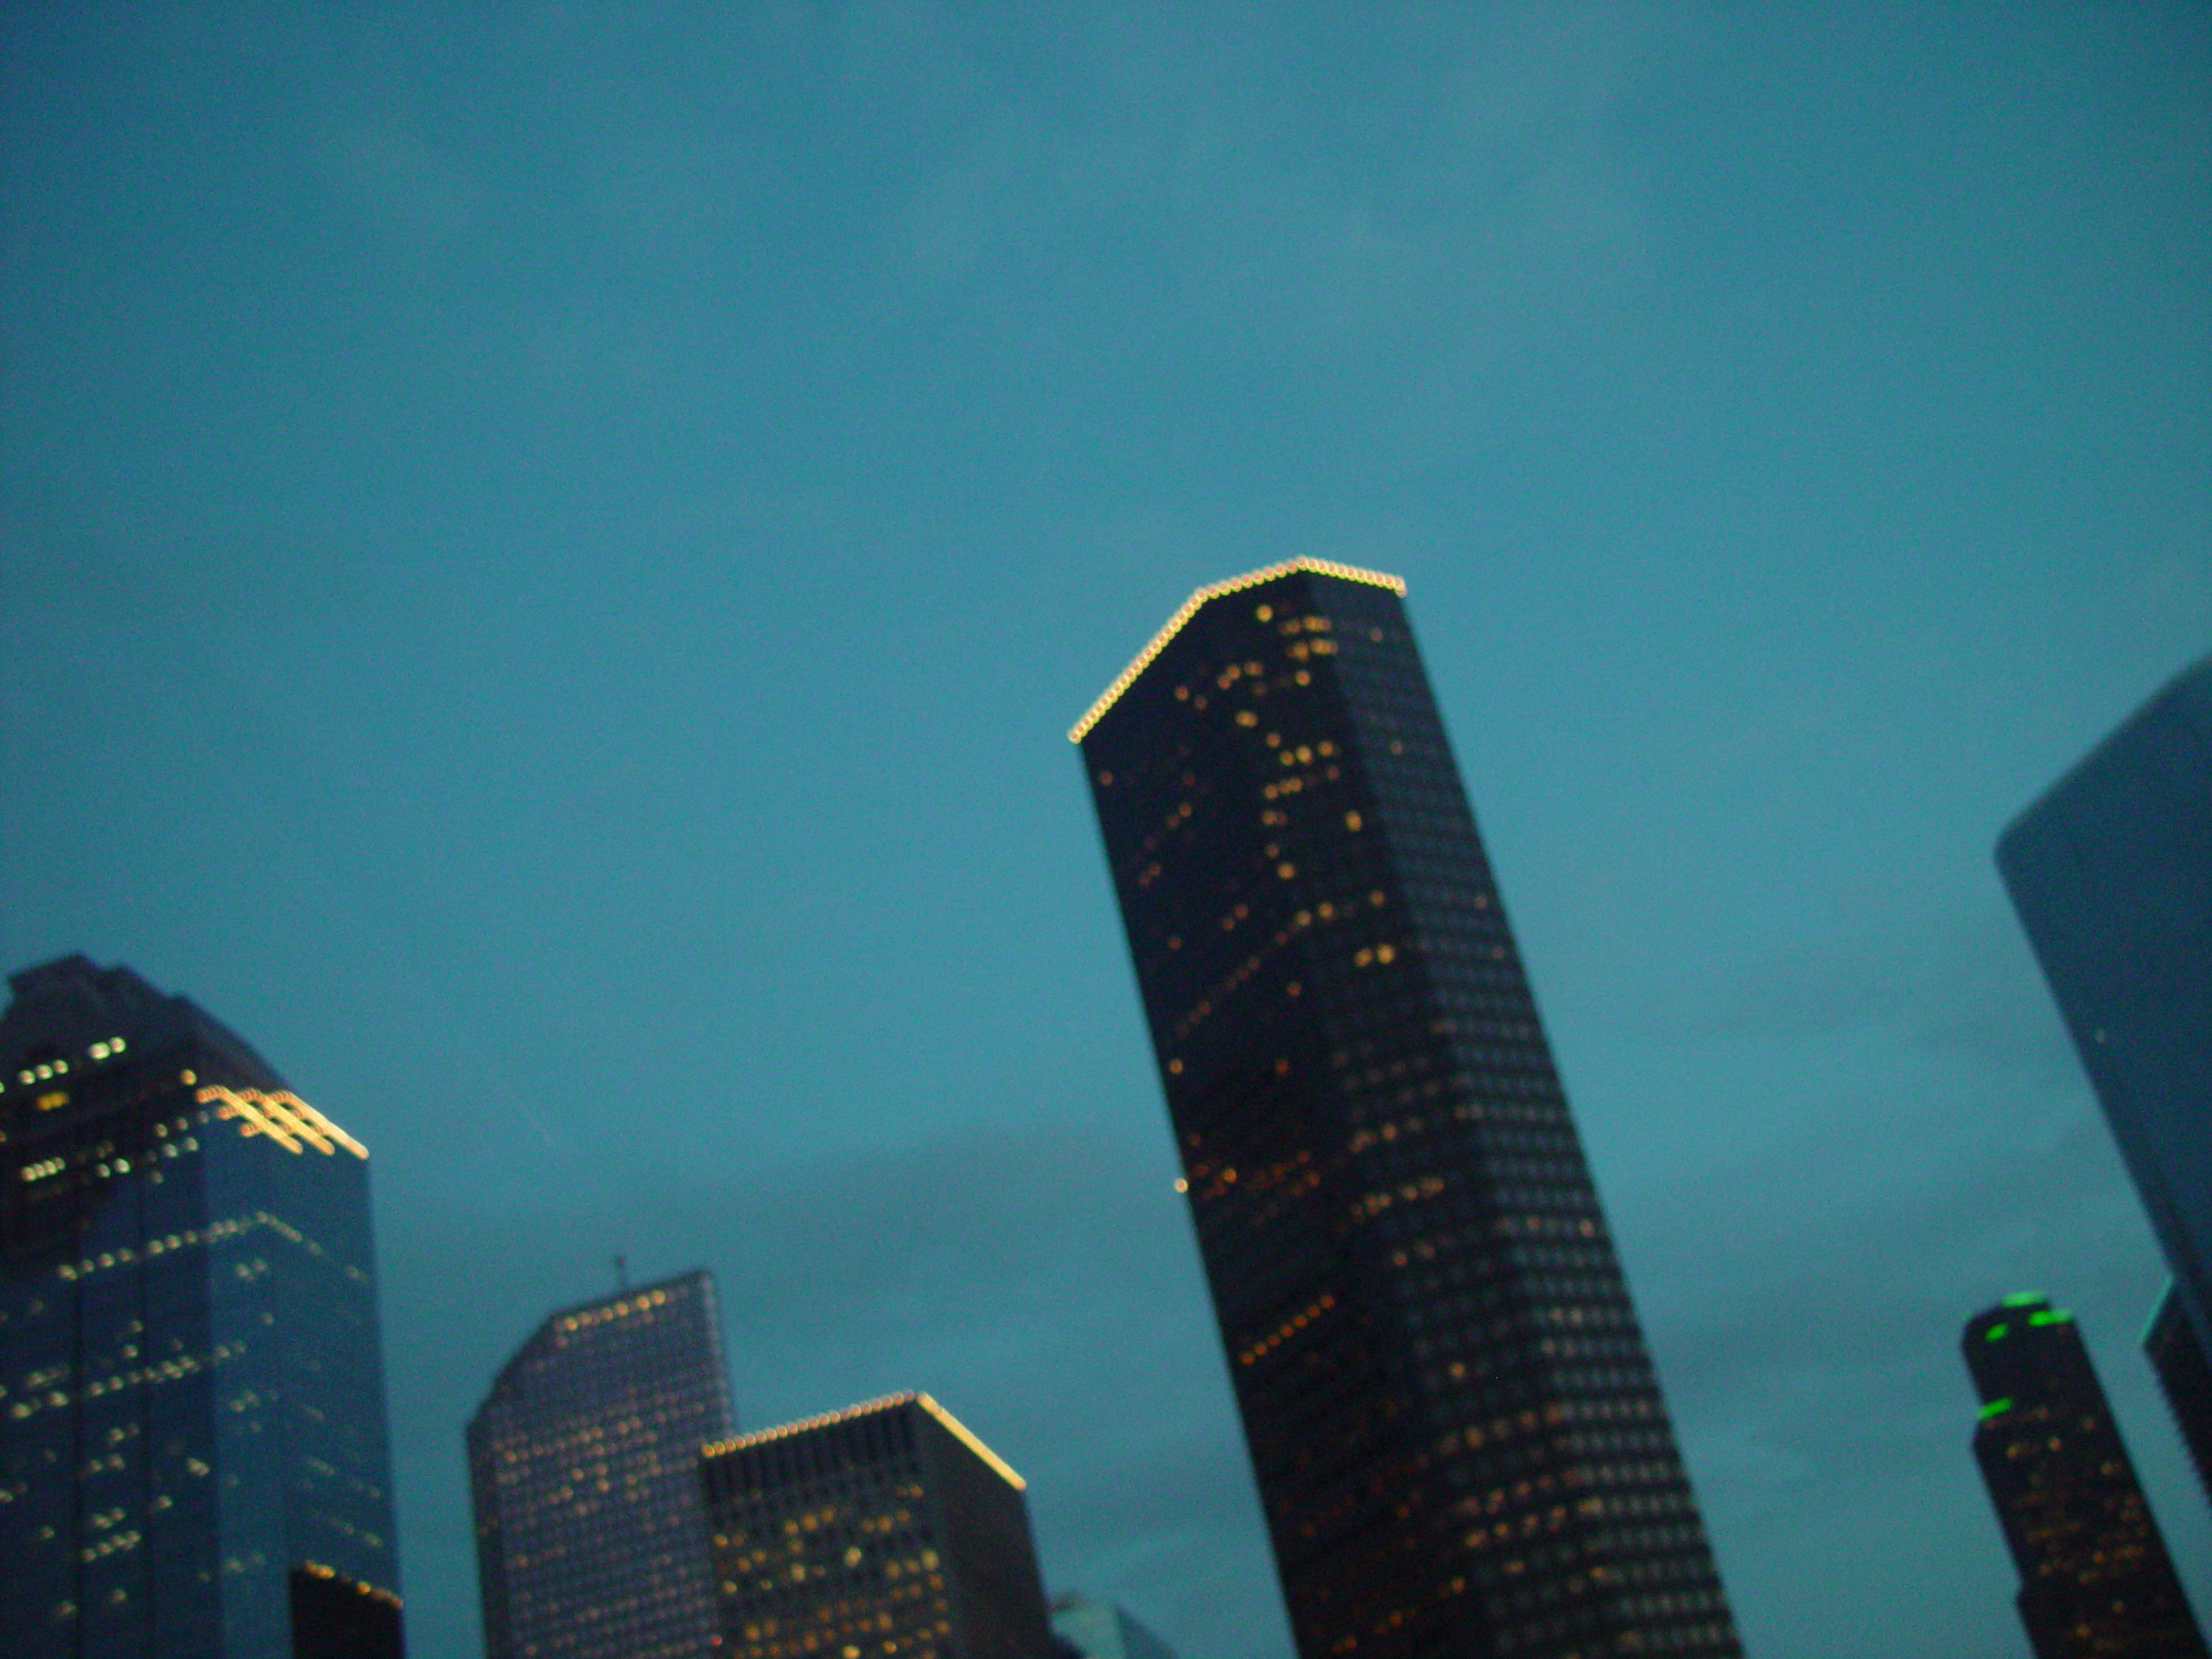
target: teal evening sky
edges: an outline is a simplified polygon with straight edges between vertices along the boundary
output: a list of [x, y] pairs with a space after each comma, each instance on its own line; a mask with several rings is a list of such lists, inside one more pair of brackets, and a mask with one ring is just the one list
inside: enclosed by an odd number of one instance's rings
[[1287, 1659], [1289, 1648], [1070, 723], [1194, 586], [1299, 554], [1401, 573], [1754, 1659], [1996, 1659], [2021, 1650], [2010, 1567], [1972, 1461], [1960, 1324], [2003, 1292], [2039, 1287], [2078, 1313], [2200, 1609], [2212, 1615], [2212, 1526], [2134, 1341], [2162, 1281], [2145, 1224], [1996, 880], [1990, 849], [2005, 820], [2212, 639], [2212, 15], [2197, 4], [1546, 7], [23, 4], [10, 8], [0, 66], [0, 955], [9, 969], [79, 950], [200, 1001], [372, 1149], [411, 1650], [437, 1659], [480, 1650], [460, 1429], [499, 1365], [549, 1307], [639, 1276], [707, 1265], [721, 1281], [740, 1421], [754, 1427], [897, 1389], [928, 1389], [1026, 1475], [1049, 1582], [1120, 1599], [1192, 1659]]

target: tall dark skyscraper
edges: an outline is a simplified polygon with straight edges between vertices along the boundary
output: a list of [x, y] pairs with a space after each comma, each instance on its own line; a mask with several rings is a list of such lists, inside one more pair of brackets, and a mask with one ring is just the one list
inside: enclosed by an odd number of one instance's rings
[[1190, 1203], [1297, 1643], [1303, 1659], [1437, 1659], [1522, 1654], [1569, 1659], [1630, 1651], [1733, 1656], [1739, 1649], [1701, 1523], [1576, 1133], [1393, 576], [1300, 559], [1198, 590], [1077, 725], [1180, 1154]]
[[748, 1659], [1052, 1659], [1052, 1639], [1020, 1476], [927, 1395], [909, 1392], [710, 1446], [702, 1460], [720, 1612], [721, 1656]]
[[565, 1309], [549, 1316], [502, 1370], [466, 1432], [487, 1659], [698, 1659], [714, 1632], [714, 1611], [696, 1467], [700, 1446], [734, 1430], [712, 1279], [696, 1271]]
[[2007, 828], [1997, 846], [1999, 868], [2174, 1275], [2173, 1298], [2202, 1354], [2212, 1354], [2212, 657], [2176, 677]]
[[10, 976], [14, 997], [0, 1022], [0, 1646], [25, 1659], [399, 1659], [402, 1636], [365, 1148], [297, 1094], [246, 1044], [184, 998], [164, 995], [129, 969], [71, 957]]
[[2204, 1646], [2075, 1324], [2039, 1295], [2022, 1293], [1975, 1316], [1966, 1326], [1961, 1349], [1982, 1405], [1973, 1446], [2020, 1579], [2018, 1607], [2037, 1659], [2204, 1659]]

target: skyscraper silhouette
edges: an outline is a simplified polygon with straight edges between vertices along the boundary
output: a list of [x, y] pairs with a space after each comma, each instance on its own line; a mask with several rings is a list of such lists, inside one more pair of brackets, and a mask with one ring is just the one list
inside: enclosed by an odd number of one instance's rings
[[[2146, 1211], [2173, 1277], [2166, 1317], [2189, 1327], [2164, 1331], [2162, 1376], [2177, 1365], [2202, 1369], [2212, 1352], [2212, 657], [2179, 674], [2008, 826], [1996, 849], [2001, 874]], [[2183, 1425], [2193, 1449], [2212, 1443], [2212, 1426], [2200, 1414]], [[2169, 1394], [2177, 1411], [2189, 1411], [2191, 1394]]]
[[714, 1616], [697, 1466], [701, 1445], [731, 1433], [733, 1422], [712, 1280], [702, 1269], [567, 1308], [549, 1316], [501, 1370], [467, 1431], [487, 1659], [698, 1659], [713, 1635]]
[[14, 995], [0, 1027], [0, 1646], [19, 1659], [399, 1659], [401, 1625], [365, 1147], [288, 1086], [248, 1045], [182, 997], [164, 995], [130, 970], [71, 957], [10, 976]]
[[2204, 1647], [2075, 1324], [2037, 1294], [2021, 1293], [1977, 1315], [1965, 1326], [1961, 1349], [1981, 1402], [1973, 1446], [2022, 1584], [2016, 1602], [2037, 1659], [2203, 1659]]
[[1454, 1659], [1460, 1655], [1736, 1654], [1738, 1646], [1688, 1482], [1531, 995], [1393, 576], [1300, 559], [1199, 589], [1076, 725], [1185, 1174], [1189, 1199], [1297, 1643], [1304, 1659]]

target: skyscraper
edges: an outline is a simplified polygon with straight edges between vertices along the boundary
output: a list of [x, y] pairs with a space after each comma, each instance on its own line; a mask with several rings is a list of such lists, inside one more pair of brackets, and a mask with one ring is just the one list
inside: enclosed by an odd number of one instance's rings
[[2009, 825], [1997, 845], [1999, 868], [2153, 1226], [2174, 1279], [2173, 1294], [2202, 1353], [2212, 1354], [2212, 657], [2177, 677]]
[[14, 997], [0, 1021], [0, 1599], [8, 1653], [35, 1659], [399, 1659], [401, 1628], [365, 1147], [296, 1093], [244, 1041], [182, 997], [164, 995], [131, 971], [72, 956], [10, 976]]
[[562, 1310], [548, 1317], [502, 1370], [466, 1431], [487, 1659], [698, 1659], [715, 1629], [696, 1464], [701, 1445], [734, 1432], [713, 1281], [702, 1269]]
[[1177, 1659], [1173, 1649], [1121, 1607], [1077, 1592], [1057, 1594], [1049, 1605], [1053, 1631], [1085, 1659]]
[[1199, 589], [1076, 725], [1185, 1174], [1185, 1186], [1298, 1646], [1304, 1659], [1738, 1653], [1732, 1620], [1617, 1258], [1393, 576], [1302, 558]]
[[1965, 1326], [1961, 1349], [1982, 1404], [1973, 1446], [2023, 1586], [2016, 1600], [2037, 1659], [2203, 1659], [2204, 1647], [2075, 1324], [2037, 1294], [2021, 1293], [1977, 1315]]
[[1020, 1476], [926, 1394], [904, 1393], [710, 1446], [702, 1460], [720, 1613], [720, 1653], [732, 1659], [1052, 1659], [1051, 1636]]

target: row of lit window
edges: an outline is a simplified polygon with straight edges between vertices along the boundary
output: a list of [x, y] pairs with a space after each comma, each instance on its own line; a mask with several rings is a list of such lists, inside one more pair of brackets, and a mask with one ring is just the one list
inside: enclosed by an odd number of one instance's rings
[[1354, 1200], [1349, 1212], [1355, 1220], [1374, 1217], [1398, 1204], [1418, 1202], [1435, 1198], [1445, 1191], [1446, 1184], [1442, 1176], [1432, 1173], [1404, 1182], [1394, 1188], [1372, 1191]]
[[[1264, 966], [1264, 959], [1257, 954], [1249, 957], [1178, 1020], [1173, 1035], [1179, 1039], [1188, 1036], [1191, 1031], [1217, 1010], [1221, 1003], [1245, 985]], [[1355, 968], [1391, 963], [1400, 953], [1399, 947], [1387, 943], [1378, 946], [1361, 948], [1353, 957]], [[1294, 980], [1285, 982], [1282, 991], [1287, 997], [1298, 998], [1303, 992], [1302, 982]], [[1181, 949], [1179, 936], [1169, 938], [1170, 950]], [[1182, 1068], [1180, 1060], [1170, 1062], [1169, 1071], [1179, 1074]], [[1241, 906], [1231, 914], [1236, 920], [1243, 919], [1246, 907]], [[1274, 942], [1278, 947], [1287, 943], [1287, 934], [1277, 933]], [[1300, 925], [1305, 925], [1308, 912], [1300, 912]], [[1235, 920], [1224, 920], [1224, 927], [1232, 927]]]
[[[207, 1359], [188, 1354], [88, 1381], [81, 1388], [80, 1397], [90, 1401], [128, 1389], [179, 1380], [244, 1353], [245, 1344], [218, 1344]], [[67, 1390], [33, 1384], [34, 1391], [10, 1405], [9, 1416], [20, 1421], [44, 1409], [67, 1408], [72, 1397]]]
[[[62, 1173], [67, 1167], [67, 1159], [57, 1155], [23, 1166], [20, 1175], [25, 1182], [35, 1182]], [[105, 1179], [130, 1173], [134, 1166], [128, 1157], [118, 1156], [96, 1163], [93, 1172], [100, 1178]], [[185, 1153], [200, 1150], [196, 1138], [187, 1137], [181, 1141], [162, 1142], [156, 1147], [156, 1156], [173, 1160]]]
[[[1318, 780], [1307, 774], [1294, 772], [1290, 776], [1275, 779], [1263, 785], [1261, 792], [1264, 799], [1274, 800], [1287, 796], [1301, 793], [1309, 786], [1319, 787], [1319, 783], [1332, 783], [1341, 780], [1341, 768], [1334, 764], [1327, 764], [1321, 768]], [[1286, 752], [1284, 757], [1285, 765], [1290, 764], [1294, 758]]]
[[[50, 1062], [41, 1062], [18, 1070], [18, 1083], [29, 1085], [67, 1074], [71, 1068], [66, 1059], [57, 1058]], [[92, 1060], [100, 1061], [122, 1053], [126, 1046], [124, 1039], [118, 1035], [105, 1041], [92, 1044], [88, 1052]]]
[[[75, 1264], [63, 1263], [57, 1269], [57, 1275], [67, 1281], [76, 1281], [99, 1271], [130, 1266], [143, 1258], [150, 1259], [181, 1249], [243, 1236], [258, 1226], [267, 1226], [294, 1242], [316, 1250], [296, 1229], [268, 1212], [258, 1211], [250, 1217], [216, 1221], [202, 1230], [186, 1230], [146, 1241], [143, 1251], [126, 1246], [82, 1258]], [[187, 1150], [196, 1150], [196, 1142], [188, 1139]]]

